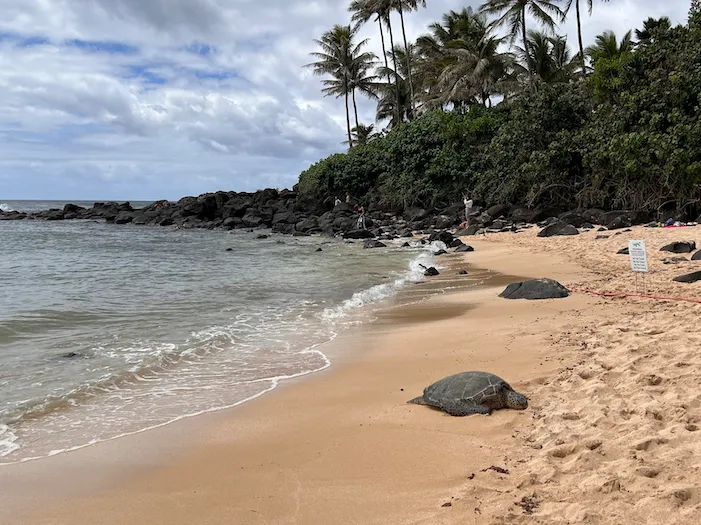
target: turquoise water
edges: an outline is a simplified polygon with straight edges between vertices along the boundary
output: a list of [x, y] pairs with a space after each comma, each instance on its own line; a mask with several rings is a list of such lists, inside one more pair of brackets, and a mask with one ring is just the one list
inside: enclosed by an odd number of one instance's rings
[[368, 304], [390, 297], [405, 285], [423, 279], [419, 263], [430, 264], [432, 257], [427, 247], [399, 248], [399, 242], [382, 250], [363, 250], [361, 244], [325, 238], [296, 238], [281, 236], [255, 239], [257, 233], [189, 230], [112, 225], [94, 221], [0, 221], [0, 237], [3, 246], [0, 270], [0, 464], [42, 457], [157, 426], [194, 414], [232, 406], [273, 389], [280, 380], [320, 370], [330, 365], [321, 346], [351, 325], [364, 321]]

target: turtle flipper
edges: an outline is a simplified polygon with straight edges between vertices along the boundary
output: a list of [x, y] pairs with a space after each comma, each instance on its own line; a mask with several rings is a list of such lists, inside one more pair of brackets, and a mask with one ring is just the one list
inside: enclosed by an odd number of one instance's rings
[[465, 416], [475, 414], [491, 415], [491, 408], [484, 405], [479, 405], [456, 402], [452, 402], [450, 403], [444, 403], [441, 407], [445, 412], [453, 416]]
[[416, 397], [406, 402], [410, 403], [422, 405], [428, 405], [428, 404], [423, 395], [422, 396]]

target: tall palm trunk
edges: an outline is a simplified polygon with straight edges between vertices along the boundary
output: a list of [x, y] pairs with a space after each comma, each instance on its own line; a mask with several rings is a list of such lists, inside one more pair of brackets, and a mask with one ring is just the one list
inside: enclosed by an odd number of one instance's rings
[[396, 103], [397, 125], [402, 122], [400, 110], [400, 104], [399, 83], [398, 78], [399, 78], [396, 61], [396, 55], [394, 52], [394, 45], [392, 28], [391, 21], [389, 13], [386, 20], [388, 27], [390, 39], [390, 43], [392, 51], [392, 56], [395, 75], [395, 85]]
[[578, 33], [578, 41], [580, 52], [580, 57], [582, 69], [582, 76], [584, 77], [586, 74], [586, 69], [584, 52], [581, 27], [580, 10], [579, 0], [575, 0], [576, 14], [577, 25]]
[[[347, 129], [349, 148], [353, 147], [351, 132], [350, 117], [349, 110], [348, 89], [345, 89], [345, 107], [346, 111]], [[347, 80], [345, 86], [347, 87]]]
[[533, 72], [532, 63], [530, 52], [528, 45], [526, 22], [525, 17], [526, 19], [525, 5], [522, 12], [522, 21], [521, 19], [522, 25], [522, 34], [524, 46], [524, 50], [526, 58], [528, 72], [531, 73]]
[[380, 17], [377, 18], [380, 32], [382, 48], [385, 65], [385, 66], [388, 70], [388, 64], [386, 48], [385, 44], [384, 33], [382, 25], [382, 22]]
[[407, 63], [407, 67], [408, 79], [410, 91], [410, 100], [412, 111], [412, 116], [415, 110], [414, 99], [414, 95], [412, 73], [412, 63], [411, 59], [410, 50], [408, 46], [406, 37], [404, 20], [403, 15], [403, 10], [400, 2], [398, 9], [400, 15], [405, 52]]
[[353, 88], [352, 93], [352, 99], [354, 110], [355, 123], [356, 129], [359, 127], [358, 113], [357, 108], [355, 93], [355, 88]]

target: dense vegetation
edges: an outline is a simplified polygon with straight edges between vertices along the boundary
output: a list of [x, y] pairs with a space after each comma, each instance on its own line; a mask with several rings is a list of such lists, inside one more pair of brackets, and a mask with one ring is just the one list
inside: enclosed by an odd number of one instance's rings
[[[361, 51], [364, 43], [354, 51], [362, 65], [352, 61], [311, 65], [319, 72], [335, 77], [335, 96], [354, 95], [354, 89], [378, 98], [378, 120], [389, 120], [388, 128], [377, 134], [359, 122], [349, 133], [350, 151], [323, 159], [301, 174], [297, 189], [303, 197], [318, 200], [347, 191], [371, 205], [400, 209], [407, 206], [441, 207], [460, 201], [466, 192], [489, 204], [501, 203], [655, 211], [666, 205], [681, 210], [694, 206], [701, 195], [701, 129], [699, 99], [701, 88], [701, 14], [696, 1], [692, 2], [688, 25], [672, 27], [668, 19], [648, 19], [642, 28], [619, 39], [608, 31], [583, 53], [571, 57], [565, 39], [551, 33], [525, 30], [519, 17], [533, 3], [540, 9], [544, 29], [555, 27], [551, 15], [561, 19], [564, 14], [553, 0], [489, 0], [482, 11], [503, 16], [489, 25], [484, 14], [466, 10], [446, 14], [442, 23], [431, 24], [429, 34], [387, 53], [389, 60], [401, 63], [393, 68], [383, 61], [373, 70], [373, 57]], [[521, 44], [504, 52], [504, 41], [492, 31], [503, 22], [513, 30], [510, 41]], [[389, 5], [383, 0], [362, 0], [353, 3], [356, 14], [360, 6]], [[379, 21], [388, 21], [388, 14], [371, 10]]]

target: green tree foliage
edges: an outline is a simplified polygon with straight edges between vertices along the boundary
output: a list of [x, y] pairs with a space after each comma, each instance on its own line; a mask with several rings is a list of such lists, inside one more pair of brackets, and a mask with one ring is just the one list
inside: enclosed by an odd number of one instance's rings
[[[634, 46], [629, 32], [621, 41], [609, 32], [601, 35], [589, 49], [593, 73], [582, 82], [562, 81], [542, 83], [518, 97], [491, 107], [474, 103], [458, 110], [434, 109], [345, 154], [335, 155], [321, 161], [302, 173], [297, 188], [302, 195], [319, 200], [347, 190], [373, 204], [399, 210], [413, 205], [438, 208], [458, 202], [466, 191], [491, 204], [509, 203], [516, 205], [645, 210], [653, 213], [672, 201], [681, 211], [701, 201], [701, 10], [694, 5], [687, 26], [670, 27], [665, 21], [645, 24], [637, 34], [642, 42]], [[541, 37], [545, 53], [537, 52], [534, 38], [530, 46], [532, 71], [540, 76], [572, 64], [556, 37]], [[457, 61], [445, 51], [445, 42], [452, 40], [449, 25], [440, 25], [427, 39], [418, 41], [421, 57], [434, 56], [438, 72]], [[541, 57], [551, 70], [536, 66]], [[422, 78], [426, 70], [421, 67], [415, 79]], [[404, 90], [409, 101], [409, 88]]]

